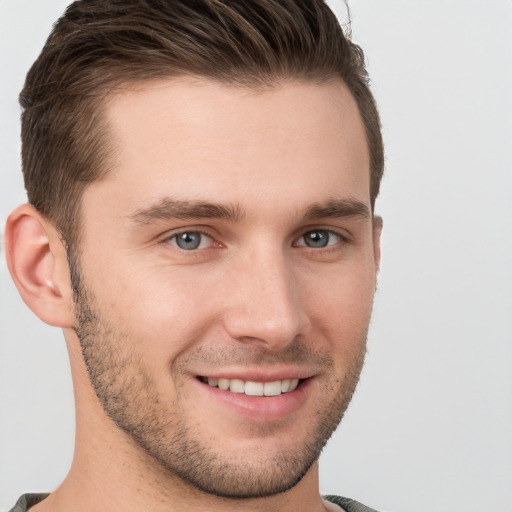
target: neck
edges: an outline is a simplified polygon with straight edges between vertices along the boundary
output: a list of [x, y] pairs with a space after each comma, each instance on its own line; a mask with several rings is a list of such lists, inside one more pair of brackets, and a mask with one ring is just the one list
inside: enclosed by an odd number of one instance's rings
[[[35, 512], [64, 512], [70, 510], [77, 512], [86, 512], [108, 508], [109, 512], [128, 512], [144, 510], [155, 512], [176, 512], [184, 510], [191, 512], [229, 512], [233, 511], [260, 512], [294, 512], [301, 510], [319, 512], [327, 509], [319, 493], [318, 462], [314, 463], [300, 482], [288, 491], [269, 497], [249, 499], [235, 499], [221, 498], [197, 489], [167, 471], [104, 415], [100, 404], [90, 387], [75, 386], [76, 420], [77, 429], [74, 459], [67, 477], [57, 490], [42, 502], [31, 509]], [[80, 355], [69, 352], [75, 367], [75, 376]], [[88, 381], [86, 375], [80, 375], [80, 382]], [[77, 371], [85, 372], [83, 367]]]
[[[327, 509], [319, 493], [318, 480], [318, 462], [314, 464], [300, 482], [290, 490], [274, 496], [250, 499], [235, 499], [221, 498], [195, 489], [178, 478], [154, 467], [149, 467], [142, 456], [139, 460], [112, 457], [112, 449], [98, 442], [88, 447], [87, 454], [78, 446], [70, 472], [60, 487], [45, 500], [33, 508], [34, 512], [64, 512], [70, 510], [77, 512], [86, 512], [108, 508], [110, 512], [132, 512], [149, 509], [153, 512], [176, 512], [186, 510], [192, 512], [233, 512], [237, 511], [252, 512], [294, 512], [301, 510], [319, 512]], [[118, 453], [123, 453], [122, 449], [118, 447]]]

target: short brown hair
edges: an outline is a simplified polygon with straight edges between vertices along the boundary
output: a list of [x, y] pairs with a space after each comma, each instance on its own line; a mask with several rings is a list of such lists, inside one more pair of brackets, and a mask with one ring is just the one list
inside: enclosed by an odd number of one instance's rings
[[335, 16], [323, 0], [81, 0], [73, 2], [55, 25], [40, 55], [28, 73], [20, 98], [22, 109], [22, 158], [24, 178], [29, 200], [41, 213], [55, 224], [65, 242], [71, 247], [76, 238], [81, 196], [85, 186], [108, 173], [108, 131], [102, 121], [102, 100], [114, 89], [123, 84], [182, 75], [198, 76], [249, 87], [275, 83], [286, 78], [309, 80], [320, 83], [333, 78], [341, 78], [354, 96], [365, 126], [370, 155], [370, 193], [372, 208], [379, 191], [384, 161], [379, 115], [370, 89], [362, 50], [346, 37]]

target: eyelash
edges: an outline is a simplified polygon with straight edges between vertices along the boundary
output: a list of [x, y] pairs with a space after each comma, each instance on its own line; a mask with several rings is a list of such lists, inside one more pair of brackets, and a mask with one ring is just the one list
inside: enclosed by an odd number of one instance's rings
[[[326, 250], [331, 250], [335, 248], [340, 242], [343, 243], [347, 242], [347, 238], [341, 234], [335, 231], [329, 229], [319, 228], [315, 228], [317, 229], [312, 229], [305, 232], [299, 237], [298, 241], [305, 239], [306, 236], [315, 233], [320, 233], [328, 235], [327, 245], [318, 247], [312, 247], [305, 244], [307, 243], [301, 244], [295, 242], [294, 246], [306, 247], [310, 249], [317, 250], [323, 249]], [[337, 241], [333, 243], [329, 243], [332, 236], [336, 237]]]
[[[324, 228], [318, 228], [314, 229], [309, 229], [301, 234], [292, 245], [295, 247], [303, 247], [316, 251], [323, 250], [324, 252], [336, 250], [336, 246], [340, 244], [344, 245], [349, 242], [349, 238], [345, 235], [333, 230]], [[188, 234], [191, 235], [198, 235], [209, 239], [220, 248], [222, 244], [218, 242], [209, 234], [199, 229], [186, 229], [166, 236], [163, 242], [169, 245], [172, 245], [182, 252], [186, 252], [191, 253], [210, 248], [211, 247], [200, 247], [204, 240], [200, 240], [198, 247], [187, 249], [180, 247], [177, 242], [178, 237]], [[300, 243], [298, 242], [308, 235], [316, 232], [326, 234], [330, 237], [333, 236], [337, 238], [337, 241], [331, 244], [329, 239], [326, 246], [320, 247], [312, 247], [305, 244], [307, 243]], [[172, 239], [176, 241], [176, 243], [172, 243]]]
[[[179, 237], [187, 234], [192, 235], [199, 235], [202, 237], [206, 237], [214, 243], [214, 238], [206, 232], [196, 229], [191, 229], [187, 230], [183, 230], [179, 232], [172, 234], [168, 236], [163, 241], [170, 245], [172, 240], [176, 240], [176, 244], [172, 244], [180, 250], [184, 252], [193, 252], [198, 250], [201, 248], [188, 249], [184, 249], [178, 246], [177, 241]], [[201, 239], [200, 244], [203, 242]]]

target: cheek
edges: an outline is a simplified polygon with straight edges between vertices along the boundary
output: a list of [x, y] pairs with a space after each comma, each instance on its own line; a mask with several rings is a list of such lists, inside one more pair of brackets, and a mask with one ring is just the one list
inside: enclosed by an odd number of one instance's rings
[[[91, 274], [94, 280], [89, 286], [95, 295], [95, 302], [104, 319], [110, 323], [116, 330], [128, 334], [122, 342], [131, 345], [128, 349], [138, 352], [147, 365], [167, 366], [177, 355], [186, 350], [204, 336], [206, 330], [215, 317], [214, 283], [200, 279], [199, 273], [195, 278], [188, 272], [178, 269], [172, 272], [168, 269], [138, 268], [134, 265], [121, 265], [107, 269], [98, 265]], [[101, 285], [108, 282], [108, 287]]]
[[306, 295], [308, 312], [313, 328], [320, 331], [334, 348], [344, 347], [358, 349], [365, 340], [372, 309], [375, 286], [375, 276], [372, 268], [368, 266], [364, 268], [353, 267], [343, 269], [322, 280], [317, 280], [308, 286]]

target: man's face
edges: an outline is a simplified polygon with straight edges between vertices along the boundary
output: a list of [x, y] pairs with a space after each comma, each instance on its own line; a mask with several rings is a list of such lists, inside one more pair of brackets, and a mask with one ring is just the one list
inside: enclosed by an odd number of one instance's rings
[[75, 283], [78, 287], [77, 329], [91, 380], [105, 412], [151, 463], [204, 491], [222, 496], [251, 497], [275, 494], [294, 486], [312, 465], [341, 418], [355, 388], [362, 365], [376, 277], [376, 263], [369, 193], [369, 158], [363, 125], [352, 97], [340, 82], [321, 85], [288, 82], [260, 90], [239, 89], [201, 81], [160, 81], [114, 96], [106, 108], [115, 146], [112, 172], [86, 189], [82, 206], [83, 227]]

